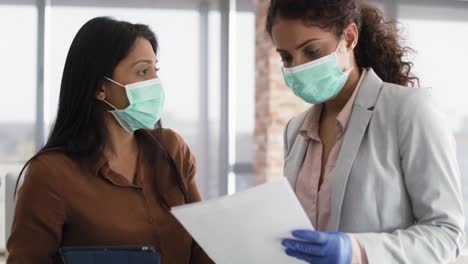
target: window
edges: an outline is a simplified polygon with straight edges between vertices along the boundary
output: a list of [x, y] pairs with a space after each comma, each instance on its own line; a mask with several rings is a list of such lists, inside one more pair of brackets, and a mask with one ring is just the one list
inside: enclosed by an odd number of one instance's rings
[[0, 98], [0, 173], [3, 174], [8, 171], [8, 167], [15, 168], [14, 164], [25, 160], [30, 157], [34, 150], [34, 130], [36, 107], [36, 80], [37, 34], [36, 26], [37, 14], [33, 1], [29, 4], [17, 5], [2, 5], [0, 1], [0, 30], [5, 37], [0, 42], [0, 72], [2, 72], [2, 95]]
[[236, 191], [241, 191], [254, 186], [255, 184], [253, 176], [254, 145], [255, 117], [255, 23], [254, 2], [240, 1], [237, 14], [236, 46], [235, 47], [237, 55], [236, 80], [236, 86], [232, 89], [236, 89], [236, 159], [235, 171], [236, 173]]
[[[0, 1], [0, 30], [3, 36], [0, 42], [0, 63], [1, 81], [0, 112], [0, 190], [3, 195], [3, 177], [8, 173], [18, 173], [23, 162], [33, 154], [35, 149], [34, 138], [34, 132], [36, 108], [36, 83], [37, 31], [36, 27], [37, 13], [34, 0], [17, 3], [12, 1], [13, 6]], [[5, 226], [4, 217], [0, 217], [0, 251], [5, 250], [4, 231]], [[4, 213], [4, 196], [0, 194], [0, 211]]]

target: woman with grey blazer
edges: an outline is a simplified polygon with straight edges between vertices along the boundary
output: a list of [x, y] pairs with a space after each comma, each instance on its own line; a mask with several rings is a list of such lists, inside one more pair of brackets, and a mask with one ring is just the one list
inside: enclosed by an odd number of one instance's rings
[[405, 59], [410, 48], [401, 46], [394, 21], [385, 21], [381, 11], [362, 0], [272, 0], [267, 17], [267, 29], [283, 61], [282, 71], [286, 83], [298, 97], [313, 105], [310, 109], [290, 120], [285, 130], [285, 173], [316, 230], [296, 230], [292, 232], [293, 238], [284, 239], [282, 243], [288, 255], [311, 263], [417, 263], [446, 263], [457, 258], [465, 242], [464, 220], [459, 169], [457, 165], [454, 140], [450, 131], [427, 89], [409, 87], [419, 83], [419, 79], [411, 74], [412, 63]]

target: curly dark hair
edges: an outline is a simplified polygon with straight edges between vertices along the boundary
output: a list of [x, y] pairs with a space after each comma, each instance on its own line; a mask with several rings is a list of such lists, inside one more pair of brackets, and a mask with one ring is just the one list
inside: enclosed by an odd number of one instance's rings
[[312, 25], [331, 30], [339, 37], [342, 35], [344, 30], [349, 24], [354, 22], [357, 26], [359, 31], [359, 41], [354, 51], [358, 67], [371, 68], [386, 82], [407, 86], [419, 86], [419, 78], [415, 76], [410, 72], [414, 64], [406, 59], [406, 55], [414, 50], [401, 44], [402, 40], [398, 29], [396, 20], [386, 20], [382, 12], [374, 6], [363, 0], [271, 0], [267, 17], [266, 30], [271, 35], [275, 20], [279, 17], [289, 19], [302, 19], [306, 25]]

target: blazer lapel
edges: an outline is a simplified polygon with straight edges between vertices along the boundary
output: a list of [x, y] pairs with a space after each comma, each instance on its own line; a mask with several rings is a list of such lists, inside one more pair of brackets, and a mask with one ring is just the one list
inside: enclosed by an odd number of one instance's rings
[[294, 190], [296, 189], [296, 185], [297, 179], [305, 157], [306, 152], [308, 148], [308, 141], [303, 138], [302, 136], [298, 135], [295, 140], [289, 155], [285, 161], [285, 166], [284, 173]]
[[353, 164], [373, 113], [374, 108], [380, 92], [382, 84], [382, 80], [378, 77], [372, 69], [369, 69], [362, 83], [355, 102], [353, 108], [351, 116], [336, 165], [335, 174], [333, 179], [331, 209], [331, 214], [329, 230], [335, 231], [339, 229], [341, 211], [347, 183]]

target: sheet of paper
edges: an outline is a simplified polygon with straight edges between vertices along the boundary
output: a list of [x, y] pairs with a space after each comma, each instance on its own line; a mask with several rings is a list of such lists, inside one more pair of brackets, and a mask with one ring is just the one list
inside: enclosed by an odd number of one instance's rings
[[291, 231], [297, 229], [314, 229], [287, 180], [283, 178], [278, 180], [258, 186], [246, 191], [208, 201], [172, 208], [172, 213], [212, 259], [218, 264], [261, 263], [275, 264], [294, 263], [302, 264], [303, 262], [290, 257], [285, 254], [280, 242], [284, 238], [291, 237]]

